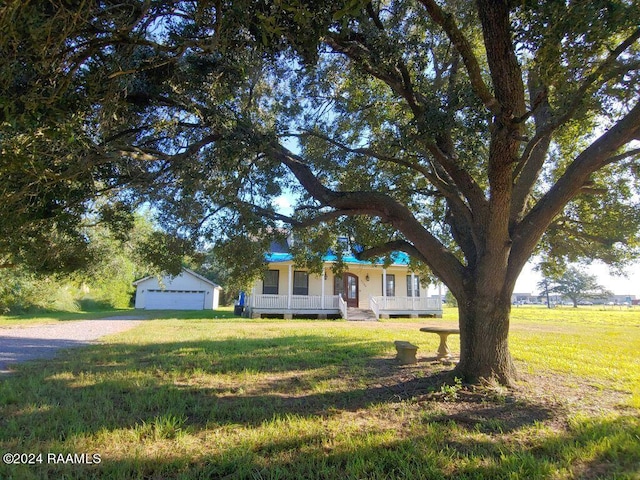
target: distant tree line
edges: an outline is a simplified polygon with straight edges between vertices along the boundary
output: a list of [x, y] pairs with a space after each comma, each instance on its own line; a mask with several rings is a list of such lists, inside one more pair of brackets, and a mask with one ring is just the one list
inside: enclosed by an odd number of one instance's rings
[[99, 223], [85, 218], [84, 232], [86, 244], [86, 256], [78, 261], [80, 268], [70, 271], [49, 272], [28, 262], [6, 265], [0, 269], [0, 314], [18, 314], [26, 312], [47, 310], [82, 311], [125, 308], [132, 306], [135, 290], [132, 284], [135, 280], [150, 274], [178, 273], [183, 266], [193, 268], [217, 283], [225, 282], [225, 272], [216, 267], [216, 262], [205, 254], [195, 254], [188, 257], [176, 254], [183, 248], [178, 239], [156, 228], [151, 220], [141, 215], [136, 215], [131, 229], [125, 234], [119, 234]]

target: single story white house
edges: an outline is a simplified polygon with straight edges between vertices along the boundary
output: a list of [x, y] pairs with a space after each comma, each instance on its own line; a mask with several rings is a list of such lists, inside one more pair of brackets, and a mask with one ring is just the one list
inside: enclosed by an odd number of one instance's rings
[[291, 319], [295, 316], [325, 318], [333, 316], [356, 320], [387, 318], [392, 316], [405, 317], [432, 316], [442, 317], [442, 302], [440, 293], [428, 297], [428, 290], [421, 286], [420, 277], [409, 269], [409, 256], [398, 251], [392, 255], [393, 263], [385, 269], [382, 263], [360, 260], [351, 254], [343, 258], [348, 268], [342, 275], [334, 275], [331, 267], [338, 257], [330, 253], [323, 257], [324, 266], [322, 275], [312, 274], [296, 266], [292, 255], [285, 246], [267, 254], [268, 270], [264, 278], [256, 281], [246, 300], [245, 315], [255, 318], [266, 316], [280, 316]]
[[157, 276], [149, 276], [136, 281], [132, 284], [136, 287], [135, 308], [151, 310], [209, 310], [218, 308], [221, 287], [208, 279], [186, 268], [178, 275], [173, 277], [165, 274], [160, 280]]

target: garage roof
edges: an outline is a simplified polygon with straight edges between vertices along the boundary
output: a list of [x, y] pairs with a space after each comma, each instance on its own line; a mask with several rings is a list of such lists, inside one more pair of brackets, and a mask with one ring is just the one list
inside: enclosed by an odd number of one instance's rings
[[[191, 275], [211, 285], [215, 288], [222, 289], [219, 285], [189, 269], [183, 268], [181, 273], [186, 273]], [[133, 285], [136, 286], [141, 283], [156, 276], [151, 275], [140, 279], [133, 282]], [[167, 276], [165, 273], [163, 276]]]

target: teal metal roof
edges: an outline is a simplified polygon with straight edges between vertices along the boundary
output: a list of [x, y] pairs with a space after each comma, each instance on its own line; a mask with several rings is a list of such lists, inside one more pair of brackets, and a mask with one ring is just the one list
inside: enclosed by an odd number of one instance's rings
[[[283, 253], [271, 252], [266, 254], [265, 258], [270, 263], [288, 262], [293, 260], [292, 254], [288, 253]], [[392, 252], [391, 256], [393, 261], [391, 265], [409, 265], [409, 256], [403, 252]], [[344, 255], [343, 260], [345, 263], [350, 264], [371, 265], [372, 263], [370, 260], [360, 260], [352, 255]], [[324, 262], [335, 262], [339, 259], [335, 254], [330, 253], [322, 257]], [[384, 263], [380, 260], [372, 262], [376, 265], [381, 265]]]

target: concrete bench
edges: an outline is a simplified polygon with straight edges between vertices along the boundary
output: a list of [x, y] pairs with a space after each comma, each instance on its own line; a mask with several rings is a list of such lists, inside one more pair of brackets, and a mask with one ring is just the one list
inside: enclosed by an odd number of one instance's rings
[[407, 341], [394, 341], [397, 352], [396, 358], [400, 364], [413, 364], [417, 363], [416, 354], [418, 347], [414, 345]]
[[420, 328], [420, 331], [430, 333], [434, 333], [438, 334], [440, 338], [440, 342], [439, 347], [437, 353], [437, 360], [447, 360], [451, 358], [451, 354], [446, 342], [448, 335], [453, 334], [459, 334], [460, 332], [458, 328], [453, 328], [437, 326], [427, 327]]

